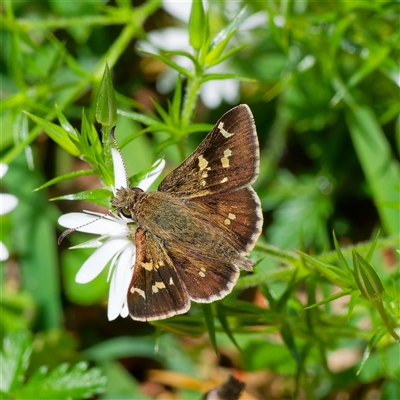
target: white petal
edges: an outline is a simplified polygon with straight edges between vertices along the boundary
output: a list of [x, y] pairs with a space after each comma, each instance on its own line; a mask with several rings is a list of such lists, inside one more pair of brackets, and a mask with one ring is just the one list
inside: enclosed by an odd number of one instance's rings
[[156, 180], [161, 173], [165, 166], [165, 161], [164, 159], [162, 160], [157, 160], [153, 165], [159, 164], [156, 169], [155, 169], [147, 174], [146, 176], [138, 185], [139, 188], [145, 191], [147, 191], [155, 180]]
[[18, 199], [14, 196], [10, 194], [0, 194], [0, 215], [3, 215], [8, 213], [14, 209], [16, 207], [18, 203]]
[[126, 238], [114, 238], [106, 241], [102, 246], [95, 250], [91, 256], [87, 259], [78, 272], [74, 280], [78, 283], [87, 283], [91, 281], [98, 276], [107, 264], [115, 254], [121, 251], [124, 247], [129, 245], [133, 246], [133, 243]]
[[109, 293], [108, 308], [107, 312], [109, 321], [116, 319], [120, 314], [123, 307], [126, 302], [127, 292], [131, 277], [132, 277], [132, 247], [129, 247], [121, 253], [117, 261], [111, 281]]
[[[181, 50], [191, 52], [191, 47], [189, 43], [189, 37], [187, 29], [173, 27], [166, 28], [148, 32], [147, 39], [150, 44], [156, 48], [161, 48], [167, 50]], [[144, 47], [142, 41], [139, 42], [139, 47], [142, 48]]]
[[2, 178], [6, 173], [8, 169], [8, 165], [1, 163], [0, 164], [0, 178]]
[[127, 180], [125, 167], [123, 161], [123, 160], [120, 154], [116, 149], [112, 149], [112, 154], [114, 170], [114, 185], [115, 189], [118, 189], [122, 187], [126, 188], [128, 186], [127, 184]]
[[0, 261], [4, 261], [8, 259], [9, 258], [9, 254], [8, 250], [4, 244], [0, 241]]
[[116, 218], [114, 219], [108, 219], [104, 213], [105, 218], [100, 219], [96, 216], [84, 213], [69, 213], [63, 215], [58, 219], [58, 223], [63, 227], [76, 229], [77, 231], [96, 234], [100, 235], [113, 236], [127, 235], [127, 227], [125, 222]]
[[176, 18], [179, 19], [184, 22], [188, 22], [189, 20], [191, 10], [192, 2], [191, 0], [181, 1], [177, 2], [176, 0], [163, 0], [162, 8], [168, 12], [170, 14]]

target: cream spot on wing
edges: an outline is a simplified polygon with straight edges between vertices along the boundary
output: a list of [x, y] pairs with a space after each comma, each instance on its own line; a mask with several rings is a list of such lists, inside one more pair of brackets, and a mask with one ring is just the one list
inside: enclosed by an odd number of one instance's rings
[[205, 273], [201, 271], [200, 270], [199, 275], [200, 277], [204, 278], [205, 277]]
[[130, 291], [132, 294], [136, 292], [142, 297], [144, 298], [142, 299], [146, 299], [145, 294], [145, 292], [141, 289], [133, 287], [131, 287]]
[[226, 138], [228, 138], [234, 135], [234, 133], [230, 133], [223, 128], [224, 124], [223, 122], [220, 122], [218, 126], [218, 128], [223, 136]]
[[204, 187], [206, 185], [206, 181], [204, 180], [203, 179], [200, 183], [200, 185]]
[[148, 271], [152, 271], [153, 270], [153, 266], [152, 262], [145, 263], [143, 262], [142, 261], [141, 266]]
[[172, 277], [170, 277], [169, 284], [170, 285], [174, 285], [174, 283]]
[[229, 178], [225, 177], [219, 182], [221, 183], [225, 183], [229, 180], [227, 179]]
[[228, 218], [231, 220], [235, 220], [236, 219], [236, 215], [232, 213], [229, 213]]
[[229, 149], [228, 149], [224, 151], [224, 157], [221, 158], [222, 167], [225, 168], [229, 167], [229, 158], [232, 154], [232, 151]]
[[201, 154], [198, 158], [199, 163], [198, 164], [200, 171], [204, 170], [207, 167], [208, 163], [208, 162]]
[[165, 288], [165, 284], [162, 282], [157, 282], [157, 280], [153, 286], [152, 284], [152, 292], [154, 293], [156, 293], [160, 290], [158, 289], [162, 289]]
[[230, 225], [231, 221], [231, 220], [227, 218], [227, 219], [224, 220], [224, 224], [226, 225]]

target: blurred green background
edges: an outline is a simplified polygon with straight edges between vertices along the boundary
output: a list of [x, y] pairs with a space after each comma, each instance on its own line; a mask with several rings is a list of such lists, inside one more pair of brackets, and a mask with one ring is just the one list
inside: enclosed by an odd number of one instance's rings
[[[234, 293], [206, 311], [193, 303], [190, 315], [150, 324], [119, 318], [111, 323], [106, 319], [107, 271], [85, 286], [74, 282], [75, 275], [92, 250], [66, 250], [88, 238], [75, 232], [58, 247], [56, 238], [62, 231], [56, 220], [63, 213], [87, 209], [105, 211], [100, 206], [80, 201], [49, 202], [51, 198], [102, 187], [97, 176], [84, 176], [34, 191], [42, 184], [65, 173], [88, 168], [82, 160], [67, 153], [21, 112], [25, 110], [57, 124], [55, 103], [74, 127], [80, 128], [83, 108], [90, 122], [94, 124], [97, 96], [106, 60], [111, 70], [119, 110], [155, 116], [154, 99], [167, 111], [176, 83], [176, 73], [165, 63], [138, 50], [153, 51], [158, 48], [191, 51], [187, 37], [191, 4], [171, 1], [5, 1], [0, 5], [2, 22], [1, 37], [1, 161], [10, 167], [2, 182], [2, 191], [15, 195], [19, 202], [15, 210], [1, 217], [1, 239], [10, 252], [10, 258], [2, 263], [1, 335], [4, 361], [18, 360], [1, 391], [17, 398], [80, 398], [87, 396], [104, 399], [199, 399], [201, 394], [224, 381], [231, 373], [248, 384], [243, 399], [362, 399], [377, 398], [394, 400], [400, 398], [400, 349], [383, 327], [381, 315], [373, 303], [357, 296], [344, 297], [317, 308], [303, 309], [342, 290], [309, 263], [299, 261], [297, 249], [339, 266], [332, 235], [334, 231], [347, 262], [351, 264], [350, 246], [355, 246], [365, 258], [378, 229], [382, 229], [371, 262], [385, 289], [385, 306], [394, 326], [399, 321], [399, 242], [400, 54], [400, 3], [387, 1], [247, 1], [206, 3], [212, 37], [225, 28], [246, 4], [245, 12], [226, 49], [243, 47], [211, 72], [230, 73], [238, 78], [204, 83], [194, 115], [194, 122], [213, 124], [228, 109], [241, 102], [249, 105], [254, 115], [261, 149], [261, 173], [254, 187], [261, 198], [265, 222], [260, 243], [250, 256], [258, 262], [255, 273], [240, 280]], [[155, 157], [164, 156], [168, 163], [164, 175], [182, 161], [182, 151], [162, 130], [143, 133], [143, 123], [119, 114], [115, 137], [120, 143], [136, 133], [138, 137], [121, 150], [131, 175], [150, 167]], [[207, 132], [196, 132], [187, 137], [186, 156], [199, 144]], [[47, 392], [35, 392], [35, 381], [53, 388]], [[167, 55], [184, 68], [191, 68], [176, 55]], [[86, 392], [77, 381], [88, 381]], [[70, 386], [58, 382], [66, 375]]]

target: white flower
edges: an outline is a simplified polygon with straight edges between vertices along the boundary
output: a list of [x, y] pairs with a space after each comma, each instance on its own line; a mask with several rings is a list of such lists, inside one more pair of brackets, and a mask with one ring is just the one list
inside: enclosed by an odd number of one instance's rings
[[[14, 196], [10, 194], [6, 194], [0, 193], [0, 215], [6, 214], [13, 210], [18, 204], [18, 199]], [[8, 250], [4, 244], [0, 240], [0, 261], [4, 261], [8, 259], [9, 255]], [[0, 179], [2, 179], [8, 169], [8, 165], [0, 163]]]
[[[83, 232], [95, 234], [100, 236], [73, 248], [92, 247], [96, 248], [92, 255], [87, 259], [78, 272], [75, 279], [77, 283], [88, 283], [99, 275], [111, 260], [109, 276], [111, 276], [108, 304], [108, 317], [110, 321], [115, 319], [120, 315], [125, 318], [128, 314], [127, 299], [128, 287], [132, 276], [136, 253], [136, 248], [132, 238], [132, 226], [128, 224], [133, 221], [121, 215], [106, 214], [90, 212], [71, 213], [61, 216], [58, 221], [61, 226]], [[119, 152], [112, 148], [114, 171], [114, 183], [113, 192], [122, 187], [128, 187], [123, 162]], [[166, 164], [163, 159], [156, 169], [151, 172], [139, 183], [138, 187], [146, 191], [160, 174]]]
[[[188, 31], [187, 27], [170, 27], [153, 31], [147, 34], [148, 41], [139, 41], [138, 47], [153, 53], [157, 53], [158, 49], [171, 50], [179, 50], [193, 53], [193, 50], [189, 43]], [[223, 100], [230, 104], [236, 104], [240, 97], [239, 93], [240, 85], [238, 79], [227, 79], [225, 80], [216, 80], [208, 81], [202, 84], [200, 95], [201, 99], [206, 106], [211, 109], [217, 108]], [[268, 22], [268, 14], [264, 11], [260, 11], [250, 16], [242, 22], [238, 29], [239, 33], [232, 38], [233, 41], [237, 41], [236, 45], [243, 43], [251, 43], [254, 39], [254, 34], [252, 31], [257, 28], [266, 26]], [[170, 14], [187, 25], [190, 15], [192, 4], [192, 0], [163, 0], [162, 8]], [[161, 73], [156, 83], [157, 90], [161, 93], [168, 93], [173, 90], [176, 84], [177, 75], [177, 71], [171, 68], [168, 68]], [[239, 2], [225, 2], [223, 10], [228, 20], [233, 19], [243, 5]], [[208, 69], [206, 73], [231, 73], [236, 71], [230, 66], [229, 59]], [[193, 68], [192, 62], [187, 57], [181, 56], [174, 56], [173, 59], [177, 64], [186, 69]], [[204, 1], [203, 3], [206, 9], [211, 6], [212, 1]]]

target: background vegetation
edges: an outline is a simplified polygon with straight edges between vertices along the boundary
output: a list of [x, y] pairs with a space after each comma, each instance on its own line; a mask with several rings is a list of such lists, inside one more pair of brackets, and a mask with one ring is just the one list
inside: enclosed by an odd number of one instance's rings
[[[1, 190], [15, 195], [20, 202], [14, 211], [1, 217], [1, 238], [12, 255], [2, 265], [1, 281], [2, 395], [6, 398], [65, 398], [136, 399], [159, 398], [196, 399], [233, 373], [248, 385], [242, 399], [338, 399], [400, 399], [399, 328], [399, 220], [400, 77], [399, 66], [399, 3], [387, 1], [319, 2], [297, 1], [233, 2], [210, 2], [207, 15], [196, 1], [191, 19], [181, 15], [172, 2], [80, 1], [2, 1], [1, 62], [1, 162], [10, 165]], [[165, 156], [169, 172], [198, 145], [210, 126], [234, 104], [247, 103], [254, 114], [261, 147], [261, 171], [255, 187], [261, 199], [265, 218], [264, 232], [251, 257], [258, 262], [254, 273], [242, 276], [233, 293], [223, 300], [206, 307], [194, 304], [188, 315], [148, 324], [120, 318], [110, 323], [106, 318], [107, 270], [87, 286], [74, 283], [75, 275], [92, 249], [68, 250], [69, 246], [83, 242], [87, 236], [74, 232], [59, 248], [57, 219], [62, 213], [87, 209], [102, 211], [109, 197], [99, 190], [111, 171], [93, 158], [104, 153], [91, 126], [108, 131], [107, 120], [96, 121], [96, 105], [106, 60], [111, 72], [119, 112], [116, 132], [130, 175], [148, 169], [156, 157]], [[72, 146], [74, 131], [76, 127], [85, 146]], [[103, 167], [88, 173], [89, 163]], [[55, 178], [41, 190], [33, 191]]]

